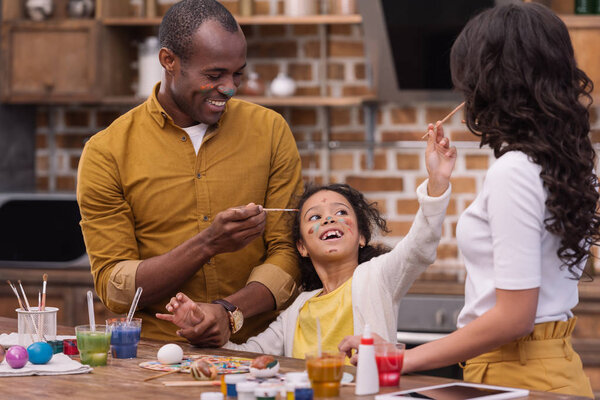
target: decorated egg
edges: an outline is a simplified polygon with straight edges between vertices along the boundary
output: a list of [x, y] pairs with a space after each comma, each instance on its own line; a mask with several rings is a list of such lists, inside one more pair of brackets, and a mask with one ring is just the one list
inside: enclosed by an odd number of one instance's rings
[[10, 367], [14, 369], [18, 369], [24, 367], [28, 360], [28, 355], [27, 350], [22, 346], [16, 345], [9, 348], [6, 353], [6, 360]]
[[5, 354], [5, 350], [3, 346], [1, 344], [0, 347], [0, 363], [4, 360]]
[[181, 347], [176, 344], [171, 343], [163, 346], [159, 349], [157, 353], [157, 357], [158, 361], [162, 364], [176, 364], [181, 362], [183, 358], [183, 351]]
[[49, 362], [53, 355], [52, 347], [48, 343], [44, 342], [33, 342], [27, 349], [28, 356], [30, 362], [34, 364], [45, 364]]
[[200, 359], [193, 362], [191, 366], [191, 373], [195, 380], [212, 380], [216, 379], [218, 372], [217, 368], [213, 364], [201, 359]]
[[253, 376], [261, 378], [273, 377], [278, 373], [280, 365], [279, 362], [269, 355], [264, 355], [258, 357], [253, 360], [250, 366], [250, 372]]

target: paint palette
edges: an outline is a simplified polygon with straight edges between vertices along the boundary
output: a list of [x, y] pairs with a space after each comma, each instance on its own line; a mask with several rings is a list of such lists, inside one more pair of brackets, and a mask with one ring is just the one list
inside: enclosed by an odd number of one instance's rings
[[162, 364], [158, 361], [147, 361], [139, 364], [140, 367], [152, 370], [164, 372], [168, 372], [177, 370], [181, 370], [181, 372], [190, 373], [190, 370], [192, 362], [198, 359], [202, 359], [216, 366], [219, 375], [229, 374], [248, 373], [252, 359], [246, 358], [211, 355], [185, 355], [181, 363], [173, 364]]

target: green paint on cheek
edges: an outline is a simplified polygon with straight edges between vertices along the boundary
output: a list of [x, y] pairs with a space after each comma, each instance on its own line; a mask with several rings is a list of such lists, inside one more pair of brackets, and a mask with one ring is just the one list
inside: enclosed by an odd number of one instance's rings
[[320, 227], [320, 222], [317, 222], [309, 229], [308, 233], [311, 234], [318, 232], [318, 231]]

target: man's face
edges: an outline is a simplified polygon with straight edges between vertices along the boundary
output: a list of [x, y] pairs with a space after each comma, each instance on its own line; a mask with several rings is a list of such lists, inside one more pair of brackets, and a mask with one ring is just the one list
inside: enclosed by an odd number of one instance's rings
[[243, 71], [246, 65], [246, 41], [240, 28], [237, 32], [228, 32], [216, 21], [205, 21], [193, 36], [193, 52], [189, 59], [180, 62], [171, 79], [169, 88], [173, 101], [179, 109], [191, 119], [190, 123], [198, 122], [208, 124], [213, 124], [217, 122], [224, 111], [226, 102], [234, 95], [241, 82]]

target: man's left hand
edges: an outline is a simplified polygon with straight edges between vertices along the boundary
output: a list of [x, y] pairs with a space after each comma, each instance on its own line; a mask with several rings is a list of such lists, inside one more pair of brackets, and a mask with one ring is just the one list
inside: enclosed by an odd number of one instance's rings
[[191, 344], [208, 347], [219, 347], [224, 345], [229, 339], [231, 335], [229, 316], [223, 306], [218, 304], [196, 303], [204, 315], [204, 319], [199, 323], [191, 327], [181, 329], [176, 333], [180, 336], [186, 338]]

